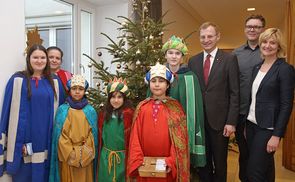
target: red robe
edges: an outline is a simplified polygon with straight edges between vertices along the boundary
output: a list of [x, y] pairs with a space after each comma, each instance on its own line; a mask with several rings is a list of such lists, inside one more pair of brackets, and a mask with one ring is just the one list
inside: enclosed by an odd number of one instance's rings
[[67, 93], [69, 92], [69, 91], [66, 84], [67, 84], [67, 81], [71, 79], [72, 75], [73, 74], [69, 72], [61, 69], [60, 70], [56, 72], [56, 73], [62, 82], [64, 88]]
[[[181, 105], [176, 100], [169, 98], [160, 102], [157, 113], [155, 115], [155, 100], [148, 98], [140, 103], [135, 111], [134, 120], [131, 133], [129, 150], [128, 169], [127, 168], [128, 174], [132, 177], [137, 177], [137, 181], [158, 181], [156, 182], [165, 181], [189, 181], [189, 163], [188, 140], [185, 115]], [[153, 157], [165, 157], [165, 161], [167, 165], [171, 170], [171, 172], [167, 174], [167, 178], [143, 178], [139, 176], [138, 169], [142, 164], [144, 156]]]

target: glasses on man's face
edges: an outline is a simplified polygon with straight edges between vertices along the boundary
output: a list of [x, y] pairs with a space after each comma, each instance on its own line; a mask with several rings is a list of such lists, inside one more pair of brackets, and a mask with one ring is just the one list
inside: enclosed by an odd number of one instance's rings
[[256, 30], [261, 30], [259, 29], [263, 28], [263, 26], [251, 25], [247, 25], [244, 27], [248, 30], [253, 30], [251, 29], [258, 31]]

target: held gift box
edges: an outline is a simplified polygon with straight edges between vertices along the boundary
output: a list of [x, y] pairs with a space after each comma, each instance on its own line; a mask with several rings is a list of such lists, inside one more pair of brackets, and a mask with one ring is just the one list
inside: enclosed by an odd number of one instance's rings
[[156, 177], [165, 178], [167, 174], [166, 172], [166, 168], [165, 159], [164, 157], [144, 157], [144, 161], [143, 165], [139, 167], [138, 172], [139, 170], [139, 175], [142, 177]]

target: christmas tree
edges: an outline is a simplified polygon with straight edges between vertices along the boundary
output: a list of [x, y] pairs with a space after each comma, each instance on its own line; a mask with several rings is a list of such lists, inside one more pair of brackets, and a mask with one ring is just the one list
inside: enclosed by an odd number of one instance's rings
[[[126, 80], [128, 86], [131, 91], [131, 95], [129, 97], [134, 105], [135, 106], [141, 101], [146, 98], [147, 85], [144, 82], [144, 77], [149, 68], [157, 62], [163, 63], [164, 59], [163, 51], [161, 53], [163, 30], [168, 24], [162, 23], [162, 19], [164, 15], [158, 20], [152, 19], [149, 14], [150, 0], [133, 0], [133, 11], [135, 19], [131, 19], [123, 16], [118, 16], [118, 20], [107, 18], [115, 23], [119, 24], [118, 32], [119, 30], [121, 35], [117, 37], [119, 41], [117, 43], [106, 34], [102, 33], [110, 42], [106, 47], [100, 47], [97, 49], [104, 49], [115, 58], [111, 62], [116, 65], [116, 73], [110, 73], [108, 67], [105, 67], [103, 60], [97, 61], [85, 54], [90, 60], [90, 66], [95, 66], [94, 79], [98, 79], [101, 80], [102, 85], [98, 84], [96, 88], [89, 88], [88, 98], [92, 105], [97, 109], [98, 109], [106, 98], [103, 91], [109, 80], [115, 77], [121, 77]], [[97, 52], [100, 57], [102, 52]]]

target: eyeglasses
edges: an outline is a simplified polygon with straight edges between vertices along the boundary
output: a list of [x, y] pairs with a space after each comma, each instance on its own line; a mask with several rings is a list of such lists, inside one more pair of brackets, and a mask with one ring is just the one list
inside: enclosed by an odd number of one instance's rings
[[261, 30], [259, 29], [263, 28], [263, 26], [249, 25], [247, 25], [244, 27], [248, 30], [253, 30], [251, 29], [257, 30]]

